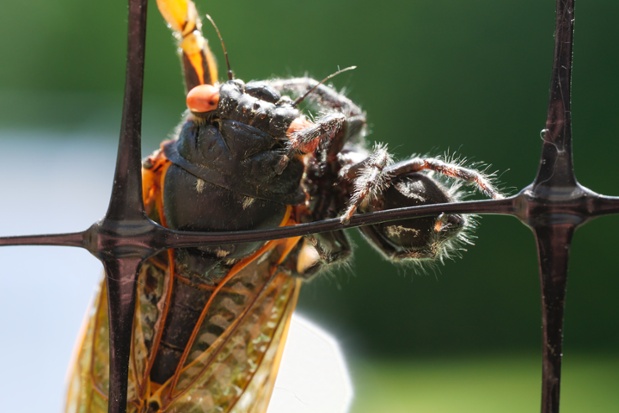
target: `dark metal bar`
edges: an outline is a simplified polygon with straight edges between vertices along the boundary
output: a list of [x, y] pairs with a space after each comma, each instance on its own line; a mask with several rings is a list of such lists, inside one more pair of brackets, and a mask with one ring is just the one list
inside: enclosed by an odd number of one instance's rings
[[137, 220], [144, 219], [143, 207], [136, 210], [136, 206], [142, 206], [141, 157], [141, 141], [142, 105], [145, 50], [147, 0], [129, 0], [127, 61], [123, 107], [117, 161], [111, 198], [106, 217], [111, 220]]
[[[559, 412], [562, 351], [564, 307], [565, 301], [569, 247], [574, 229], [573, 225], [546, 226], [536, 229], [536, 234], [540, 265], [540, 280], [542, 295], [543, 346], [542, 353], [543, 360], [542, 367], [542, 389], [541, 412], [546, 413], [552, 413]], [[556, 244], [565, 245], [567, 248], [556, 248]]]
[[160, 242], [169, 248], [176, 248], [210, 244], [215, 245], [228, 242], [248, 242], [278, 239], [324, 232], [354, 228], [372, 224], [408, 219], [412, 219], [444, 213], [453, 214], [480, 213], [502, 215], [516, 215], [521, 200], [517, 196], [499, 200], [492, 200], [472, 201], [444, 204], [435, 204], [386, 210], [353, 216], [347, 225], [342, 224], [339, 218], [328, 219], [286, 227], [281, 227], [262, 230], [201, 233], [184, 231], [165, 230], [161, 235], [166, 238]]
[[542, 156], [537, 176], [534, 183], [534, 191], [536, 186], [576, 186], [577, 184], [573, 169], [572, 154], [571, 99], [571, 84], [574, 19], [574, 0], [557, 0], [556, 9], [555, 45], [549, 102], [548, 107], [546, 125], [543, 136]]
[[587, 198], [592, 193], [578, 185], [574, 172], [572, 154], [571, 105], [571, 81], [574, 17], [574, 0], [556, 0], [556, 24], [554, 57], [546, 125], [543, 135], [542, 154], [537, 176], [529, 190], [529, 225], [533, 228], [537, 243], [540, 275], [543, 331], [541, 413], [559, 413], [564, 311], [569, 247], [574, 229], [590, 217], [586, 210]]
[[76, 233], [50, 234], [46, 235], [36, 235], [18, 236], [0, 237], [0, 246], [36, 245], [64, 246], [83, 247], [84, 232], [78, 232]]
[[[141, 166], [141, 128], [145, 49], [147, 0], [129, 0], [127, 61], [124, 100], [118, 154], [111, 200], [104, 220], [99, 223], [101, 231], [91, 231], [100, 236], [92, 238], [100, 248], [96, 252], [104, 264], [109, 302], [110, 359], [109, 374], [110, 380], [108, 413], [122, 413], [126, 411], [129, 362], [135, 304], [135, 295], [137, 272], [144, 258], [149, 255], [147, 251], [138, 247], [120, 252], [114, 245], [117, 240], [123, 238], [122, 228], [133, 227], [148, 227], [149, 222], [144, 213], [142, 197]], [[101, 234], [106, 234], [107, 230], [111, 230], [105, 241], [100, 239]], [[109, 241], [111, 249], [106, 248]]]
[[[96, 224], [86, 231], [76, 233], [24, 236], [0, 237], [0, 246], [21, 245], [49, 245], [87, 247], [96, 257], [104, 254], [112, 248], [135, 248], [141, 250], [148, 250], [151, 254], [161, 249], [210, 245], [234, 242], [247, 242], [271, 240], [337, 230], [354, 228], [367, 225], [448, 213], [456, 214], [479, 213], [502, 215], [515, 215], [520, 208], [520, 197], [511, 197], [500, 200], [486, 200], [441, 204], [435, 204], [386, 210], [356, 215], [351, 218], [349, 223], [345, 225], [341, 223], [339, 218], [330, 219], [284, 227], [261, 230], [218, 232], [195, 232], [171, 230], [157, 225], [147, 220], [140, 220], [112, 227], [112, 221], [108, 220]], [[619, 211], [619, 199], [617, 199], [614, 208], [615, 212]], [[605, 213], [613, 213], [612, 209]]]
[[[108, 413], [125, 413], [127, 404], [127, 391], [129, 372], [130, 346], [132, 335], [132, 326], [134, 314], [137, 273], [142, 262], [142, 257], [103, 260], [108, 291], [109, 308], [110, 360], [110, 377], [108, 409]], [[121, 278], [117, 279], [112, 275], [120, 274]]]

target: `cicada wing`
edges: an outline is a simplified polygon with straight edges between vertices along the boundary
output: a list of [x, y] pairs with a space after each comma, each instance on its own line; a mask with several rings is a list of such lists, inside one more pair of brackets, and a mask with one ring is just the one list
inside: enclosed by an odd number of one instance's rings
[[202, 23], [194, 3], [189, 0], [157, 0], [158, 8], [177, 39], [183, 67], [187, 91], [198, 85], [207, 84], [215, 84], [217, 80], [217, 68], [214, 56], [208, 46], [208, 42], [203, 36], [201, 29]]
[[[107, 289], [104, 280], [100, 285], [94, 304], [88, 315], [76, 346], [76, 356], [69, 373], [68, 386], [65, 409], [66, 413], [107, 413], [108, 409], [109, 375], [109, 350], [110, 346]], [[135, 322], [134, 326], [132, 351], [129, 368], [128, 401], [127, 412], [135, 411], [141, 404], [138, 378], [141, 377], [147, 357], [143, 336], [144, 323]], [[146, 319], [137, 305], [135, 321]]]
[[[164, 412], [265, 412], [272, 391], [292, 314], [296, 305], [300, 281], [281, 273], [276, 273], [269, 256], [253, 262], [229, 281], [224, 289], [218, 291], [207, 311], [203, 323], [199, 326], [195, 341], [191, 345], [186, 362], [171, 378], [158, 389]], [[213, 326], [226, 327], [220, 335], [213, 335]]]
[[[232, 412], [262, 413], [266, 412], [273, 391], [288, 333], [293, 312], [297, 301], [300, 284], [301, 280], [294, 280], [295, 285], [291, 291], [287, 292], [289, 300], [285, 303], [280, 303], [286, 306], [282, 310], [282, 316], [277, 322], [278, 324], [271, 340], [267, 343], [268, 347], [260, 364], [245, 390], [244, 394], [239, 400]], [[288, 283], [293, 280], [287, 279]]]
[[102, 284], [96, 296], [95, 302], [86, 319], [75, 349], [76, 355], [69, 374], [67, 395], [65, 409], [66, 413], [107, 413], [107, 397], [109, 385], [109, 336], [109, 328], [107, 310], [107, 298], [105, 289]]

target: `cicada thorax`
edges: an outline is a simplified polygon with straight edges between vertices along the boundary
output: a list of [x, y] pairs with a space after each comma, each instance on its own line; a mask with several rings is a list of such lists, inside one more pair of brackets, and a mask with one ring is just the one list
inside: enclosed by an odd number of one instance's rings
[[[294, 205], [304, 202], [304, 193], [300, 185], [304, 169], [303, 161], [297, 157], [291, 158], [283, 170], [279, 170], [287, 143], [286, 133], [292, 122], [301, 116], [298, 110], [292, 107], [289, 100], [283, 99], [273, 90], [264, 85], [260, 87], [236, 80], [223, 83], [219, 92], [219, 104], [217, 109], [202, 116], [190, 114], [180, 130], [178, 139], [167, 144], [163, 151], [172, 164], [166, 175], [163, 196], [164, 215], [168, 226], [178, 229], [191, 230], [237, 230], [275, 227], [280, 224], [288, 205]], [[233, 252], [220, 249], [219, 258]], [[240, 255], [246, 254], [245, 249]]]

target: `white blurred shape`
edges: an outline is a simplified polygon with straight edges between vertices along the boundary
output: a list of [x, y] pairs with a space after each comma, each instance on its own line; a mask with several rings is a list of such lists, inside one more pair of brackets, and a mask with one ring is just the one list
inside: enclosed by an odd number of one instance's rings
[[274, 392], [267, 413], [344, 413], [348, 411], [353, 397], [353, 388], [343, 355], [337, 342], [327, 333], [319, 327], [295, 313], [292, 319], [289, 335], [283, 356], [279, 374], [275, 384]]

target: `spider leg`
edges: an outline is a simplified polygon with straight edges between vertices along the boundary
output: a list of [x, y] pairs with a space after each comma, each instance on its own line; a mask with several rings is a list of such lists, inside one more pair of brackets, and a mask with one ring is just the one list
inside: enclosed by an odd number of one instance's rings
[[442, 175], [474, 185], [480, 192], [489, 197], [495, 199], [503, 199], [502, 195], [492, 183], [486, 174], [463, 166], [456, 163], [447, 162], [437, 158], [419, 158], [415, 157], [392, 165], [384, 171], [393, 176], [398, 176], [409, 173], [427, 170], [434, 171]]
[[432, 171], [454, 179], [475, 185], [480, 192], [494, 199], [504, 198], [484, 173], [436, 158], [426, 158], [416, 157], [403, 161], [394, 164], [386, 148], [379, 145], [374, 148], [373, 153], [364, 160], [349, 167], [346, 177], [354, 182], [354, 191], [346, 209], [340, 218], [343, 223], [347, 223], [357, 210], [360, 205], [369, 197], [377, 198], [390, 186], [393, 179], [407, 174], [425, 171]]
[[327, 152], [327, 162], [335, 161], [337, 155], [343, 148], [346, 143], [350, 141], [358, 141], [365, 135], [366, 117], [362, 109], [351, 100], [343, 94], [328, 86], [321, 83], [314, 79], [307, 77], [299, 77], [301, 78], [279, 79], [270, 80], [266, 83], [282, 94], [290, 94], [294, 96], [302, 96], [309, 91], [313, 89], [312, 93], [306, 96], [304, 100], [315, 106], [319, 110], [344, 114], [346, 118], [340, 135], [331, 143]]
[[299, 277], [306, 280], [311, 279], [321, 271], [333, 264], [344, 263], [352, 256], [352, 249], [349, 241], [346, 235], [343, 231], [334, 231], [323, 233], [304, 236], [301, 242], [299, 242], [295, 248], [281, 265], [291, 276]]
[[343, 113], [349, 117], [361, 116], [365, 116], [364, 112], [351, 100], [331, 87], [321, 84], [317, 80], [307, 77], [301, 77], [300, 78], [278, 79], [266, 81], [269, 85], [281, 93], [288, 93], [297, 96], [301, 96], [314, 87], [314, 91], [306, 97], [306, 100], [319, 106], [319, 107], [331, 109]]
[[341, 136], [341, 131], [346, 122], [346, 117], [341, 113], [335, 112], [331, 112], [319, 118], [314, 122], [309, 121], [305, 117], [301, 117], [295, 120], [290, 126], [286, 134], [288, 138], [285, 150], [278, 167], [278, 171], [283, 171], [286, 167], [292, 157], [298, 154], [303, 154], [316, 153], [322, 145], [331, 143], [337, 136]]
[[353, 191], [345, 210], [340, 217], [341, 222], [346, 225], [362, 203], [369, 197], [374, 197], [380, 195], [390, 184], [392, 175], [387, 167], [393, 163], [391, 156], [384, 145], [377, 144], [370, 155], [362, 161], [343, 170], [343, 175], [349, 180], [353, 181]]

